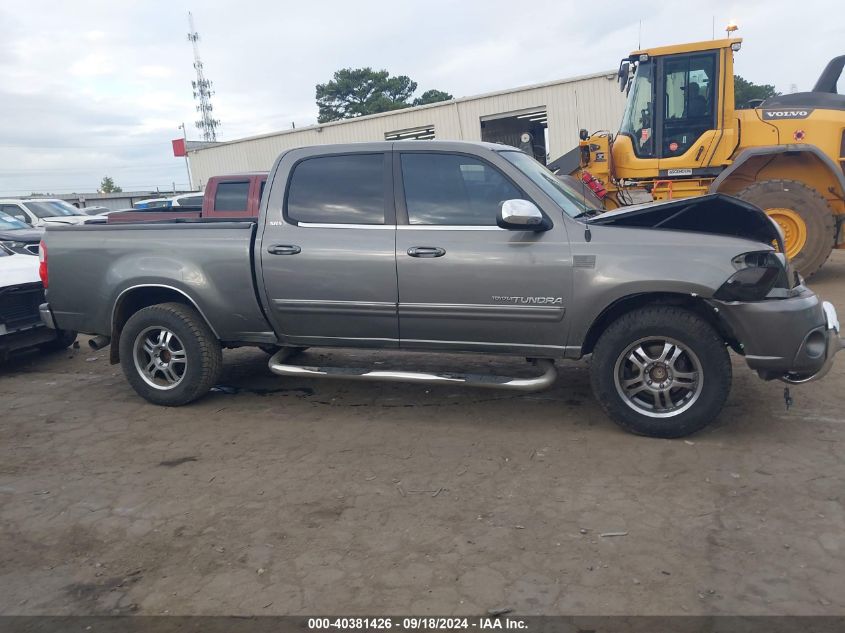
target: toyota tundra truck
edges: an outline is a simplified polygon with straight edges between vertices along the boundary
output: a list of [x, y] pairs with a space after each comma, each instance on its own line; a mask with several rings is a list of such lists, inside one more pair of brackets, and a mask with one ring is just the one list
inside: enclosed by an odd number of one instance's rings
[[[281, 376], [395, 381], [532, 391], [554, 384], [557, 362], [591, 356], [591, 382], [596, 397], [610, 417], [629, 432], [659, 437], [680, 437], [701, 429], [718, 415], [728, 395], [732, 378], [731, 349], [764, 379], [796, 384], [823, 377], [842, 346], [835, 308], [805, 286], [783, 254], [783, 240], [776, 225], [757, 207], [722, 194], [631, 207], [598, 215], [579, 193], [525, 153], [504, 145], [435, 141], [406, 141], [297, 148], [281, 154], [270, 172], [257, 219], [48, 227], [40, 252], [41, 272], [47, 293], [40, 312], [48, 326], [92, 334], [95, 349], [111, 344], [110, 357], [140, 396], [160, 406], [184, 405], [204, 396], [219, 381], [224, 347], [255, 346], [271, 351], [269, 370]], [[439, 373], [423, 372], [408, 364], [395, 371], [372, 367], [297, 365], [294, 352], [305, 347], [374, 349], [438, 353], [462, 352], [523, 357], [533, 365], [531, 375], [477, 375], [450, 366]]]

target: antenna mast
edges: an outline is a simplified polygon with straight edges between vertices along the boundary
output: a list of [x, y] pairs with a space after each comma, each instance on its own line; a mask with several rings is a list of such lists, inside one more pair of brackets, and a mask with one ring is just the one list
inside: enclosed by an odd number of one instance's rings
[[211, 80], [205, 78], [198, 46], [199, 35], [195, 28], [192, 13], [188, 11], [189, 27], [188, 40], [192, 43], [194, 59], [194, 67], [196, 71], [196, 80], [192, 81], [193, 95], [198, 104], [196, 108], [201, 118], [195, 122], [195, 126], [201, 131], [203, 140], [207, 142], [215, 142], [217, 137], [217, 128], [221, 123], [212, 116], [213, 107], [209, 98], [215, 93], [212, 89], [213, 84]]

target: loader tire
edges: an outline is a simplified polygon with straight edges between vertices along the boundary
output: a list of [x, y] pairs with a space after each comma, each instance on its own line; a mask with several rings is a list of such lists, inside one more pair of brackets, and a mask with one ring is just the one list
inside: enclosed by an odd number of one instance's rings
[[141, 309], [130, 317], [122, 329], [119, 344], [122, 369], [129, 383], [140, 396], [154, 404], [166, 406], [177, 406], [187, 404], [204, 396], [218, 380], [222, 369], [222, 353], [219, 341], [199, 313], [191, 307], [180, 303], [163, 303]]
[[784, 233], [785, 250], [794, 267], [803, 277], [808, 278], [818, 271], [830, 255], [834, 245], [835, 235], [835, 224], [833, 212], [822, 196], [814, 189], [798, 181], [777, 179], [757, 182], [736, 193], [738, 197], [761, 208], [778, 223]]

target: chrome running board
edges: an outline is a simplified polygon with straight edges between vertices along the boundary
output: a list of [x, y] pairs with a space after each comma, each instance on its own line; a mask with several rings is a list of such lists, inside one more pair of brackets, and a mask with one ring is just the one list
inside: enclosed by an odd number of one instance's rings
[[316, 378], [331, 378], [351, 380], [381, 381], [466, 386], [533, 392], [542, 390], [552, 385], [558, 376], [553, 361], [546, 359], [538, 359], [530, 361], [543, 371], [542, 375], [531, 378], [516, 378], [504, 376], [477, 374], [445, 373], [429, 373], [386, 370], [372, 370], [360, 368], [303, 366], [284, 363], [285, 349], [272, 356], [269, 362], [269, 369], [277, 375]]

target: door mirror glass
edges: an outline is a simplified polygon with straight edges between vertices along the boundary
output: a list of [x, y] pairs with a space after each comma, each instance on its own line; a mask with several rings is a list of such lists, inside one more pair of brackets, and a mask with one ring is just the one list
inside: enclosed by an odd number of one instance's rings
[[19, 213], [13, 214], [13, 217], [15, 217], [28, 225], [31, 225], [31, 221], [27, 215], [21, 212]]
[[497, 223], [499, 227], [507, 229], [516, 230], [545, 231], [550, 228], [549, 224], [539, 208], [531, 201], [520, 199], [510, 199], [501, 203], [497, 217]]

